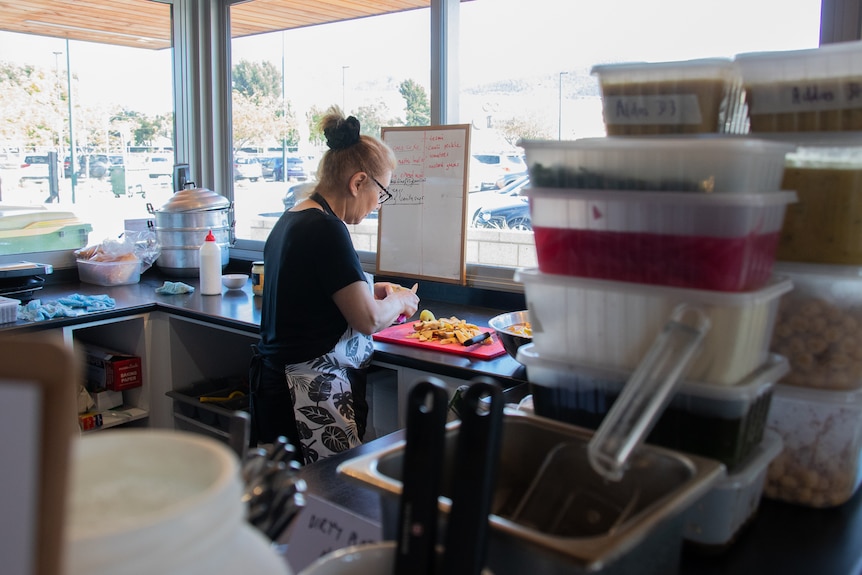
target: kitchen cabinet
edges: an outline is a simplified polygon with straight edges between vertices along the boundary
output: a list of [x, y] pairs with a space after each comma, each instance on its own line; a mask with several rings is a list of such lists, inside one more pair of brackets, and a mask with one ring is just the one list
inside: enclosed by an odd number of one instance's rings
[[[389, 424], [380, 435], [406, 427], [406, 414], [405, 410], [409, 391], [417, 381], [429, 377], [434, 377], [442, 381], [445, 385], [450, 398], [459, 386], [469, 384], [469, 380], [408, 367], [373, 361], [372, 366], [372, 371], [369, 375], [368, 398], [370, 408], [369, 417], [370, 422], [380, 422], [384, 425]], [[382, 377], [385, 373], [389, 377]]]
[[140, 426], [146, 426], [150, 411], [153, 387], [151, 383], [149, 366], [151, 362], [147, 341], [148, 337], [149, 314], [140, 314], [125, 317], [109, 319], [64, 327], [61, 333], [64, 342], [78, 353], [83, 354], [85, 344], [93, 345], [135, 356], [141, 357], [143, 382], [142, 386], [122, 391], [123, 399], [122, 407], [102, 412], [102, 423], [101, 427], [87, 431], [90, 432], [125, 424]]
[[162, 393], [159, 401], [167, 402], [166, 409], [158, 411], [167, 415], [170, 421], [158, 420], [160, 425], [204, 434], [225, 442], [241, 456], [248, 443], [251, 419], [241, 409], [227, 409], [214, 404], [202, 404], [194, 399], [202, 394], [214, 392], [227, 386], [238, 387], [247, 386], [247, 374], [252, 355], [251, 346], [259, 341], [257, 333], [213, 324], [209, 322], [184, 317], [165, 315], [153, 330], [159, 333], [159, 356], [164, 359], [158, 368], [160, 378], [169, 383], [169, 388]]

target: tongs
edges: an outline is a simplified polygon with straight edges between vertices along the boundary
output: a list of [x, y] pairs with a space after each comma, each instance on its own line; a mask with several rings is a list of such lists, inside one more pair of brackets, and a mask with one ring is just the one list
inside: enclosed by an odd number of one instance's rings
[[305, 481], [295, 475], [301, 465], [294, 459], [295, 449], [284, 436], [276, 438], [275, 443], [249, 450], [244, 458], [241, 473], [246, 486], [241, 500], [247, 507], [247, 521], [272, 541], [277, 541], [305, 504], [304, 494], [307, 488]]
[[[499, 385], [489, 378], [476, 378], [462, 395], [461, 423], [458, 432], [454, 462], [457, 478], [454, 485], [440, 573], [448, 575], [478, 575], [483, 568], [487, 546], [488, 517], [500, 452], [503, 405], [503, 396]], [[437, 549], [438, 499], [445, 455], [445, 428], [448, 409], [447, 393], [441, 380], [431, 377], [415, 383], [408, 397], [407, 426], [402, 478], [402, 488], [396, 546], [395, 575], [434, 575], [437, 564]]]
[[630, 377], [619, 396], [591, 439], [588, 445], [588, 456], [591, 465], [596, 472], [613, 481], [618, 481], [622, 478], [629, 456], [643, 441], [656, 422], [675, 391], [680, 378], [694, 356], [711, 325], [709, 319], [700, 308], [687, 304], [679, 304], [673, 311], [646, 354]]

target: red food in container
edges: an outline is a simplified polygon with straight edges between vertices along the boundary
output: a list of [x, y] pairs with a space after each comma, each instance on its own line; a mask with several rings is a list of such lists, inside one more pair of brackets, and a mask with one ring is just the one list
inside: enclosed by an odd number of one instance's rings
[[759, 289], [769, 281], [786, 206], [797, 199], [794, 192], [774, 192], [755, 194], [687, 194], [663, 192], [529, 188], [523, 192], [529, 196], [539, 268], [543, 273], [719, 291], [738, 292]]

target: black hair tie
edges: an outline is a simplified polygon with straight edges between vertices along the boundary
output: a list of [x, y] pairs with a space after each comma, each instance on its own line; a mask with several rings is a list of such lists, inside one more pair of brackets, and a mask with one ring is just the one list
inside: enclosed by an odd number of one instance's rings
[[347, 148], [359, 142], [360, 138], [360, 122], [355, 116], [350, 116], [344, 120], [337, 123], [334, 127], [325, 129], [324, 132], [328, 147], [333, 150], [338, 150]]

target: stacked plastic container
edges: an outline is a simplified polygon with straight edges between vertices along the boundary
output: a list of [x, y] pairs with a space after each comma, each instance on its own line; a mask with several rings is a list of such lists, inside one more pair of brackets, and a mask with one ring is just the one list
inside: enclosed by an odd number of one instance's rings
[[781, 298], [771, 349], [789, 358], [790, 372], [776, 385], [767, 425], [783, 437], [784, 449], [769, 467], [765, 496], [796, 504], [820, 508], [839, 506], [852, 497], [862, 481], [862, 262], [862, 100], [858, 92], [862, 79], [862, 41], [829, 45], [809, 50], [739, 54], [735, 59], [749, 106], [751, 132], [756, 136], [794, 145], [795, 151], [788, 155], [782, 188], [796, 190], [799, 202], [789, 207], [778, 243], [776, 270], [792, 279], [795, 289]]
[[[786, 155], [796, 149], [791, 144], [738, 135], [747, 130], [740, 80], [732, 74], [732, 61], [708, 60], [679, 63], [614, 65], [594, 68], [602, 88], [608, 137], [566, 141], [523, 141], [532, 186], [522, 192], [529, 197], [539, 269], [517, 271], [516, 279], [523, 283], [533, 331], [533, 345], [522, 347], [517, 357], [526, 367], [536, 413], [596, 429], [678, 303], [693, 305], [705, 312], [711, 326], [674, 395], [646, 441], [720, 460], [727, 466], [727, 480], [713, 490], [688, 522], [685, 538], [706, 545], [727, 545], [752, 515], [763, 490], [767, 466], [781, 448], [780, 436], [763, 440], [775, 383], [790, 369], [785, 358], [769, 351], [780, 299], [792, 289], [791, 281], [773, 270], [786, 209], [797, 200], [794, 192], [782, 190]], [[701, 513], [718, 500], [723, 513]]]

